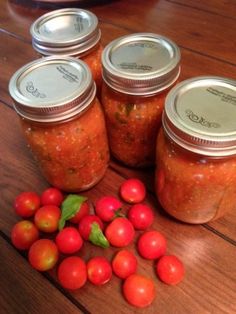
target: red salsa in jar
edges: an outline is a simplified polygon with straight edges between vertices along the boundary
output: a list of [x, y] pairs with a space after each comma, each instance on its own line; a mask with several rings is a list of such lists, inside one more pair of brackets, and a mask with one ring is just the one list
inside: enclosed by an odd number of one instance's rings
[[143, 33], [138, 33], [119, 38], [110, 43], [104, 50], [102, 55], [103, 75], [104, 83], [102, 89], [102, 104], [104, 109], [108, 134], [110, 149], [114, 157], [129, 166], [136, 167], [141, 167], [153, 165], [155, 161], [155, 146], [157, 133], [161, 124], [161, 118], [166, 94], [170, 87], [174, 85], [180, 73], [180, 53], [178, 48], [173, 42], [166, 38], [155, 34]]
[[190, 223], [204, 223], [219, 218], [229, 211], [236, 210], [236, 89], [236, 81], [217, 77], [200, 77], [185, 81], [177, 85], [167, 96], [163, 117], [163, 127], [160, 131], [158, 136], [156, 154], [156, 179], [155, 190], [161, 205], [169, 214], [182, 221]]
[[24, 134], [31, 149], [41, 169], [43, 174], [50, 184], [68, 192], [75, 192], [87, 189], [95, 185], [104, 176], [109, 160], [109, 152], [104, 118], [100, 103], [95, 96], [96, 88], [89, 69], [85, 63], [76, 59], [67, 57], [47, 57], [27, 64], [15, 73], [10, 82], [9, 89], [14, 102], [15, 109], [21, 118], [21, 122]]
[[80, 58], [89, 65], [95, 82], [100, 93], [102, 79], [101, 54], [103, 49], [100, 42], [101, 36], [101, 32], [98, 26], [98, 18], [91, 12], [83, 9], [75, 8], [65, 8], [52, 11], [41, 16], [31, 25], [32, 44], [35, 50], [44, 56], [56, 55], [59, 56], [68, 56]]
[[140, 97], [129, 95], [124, 95], [118, 92], [112, 90], [109, 86], [105, 85], [103, 88], [103, 102], [105, 109], [107, 126], [109, 133], [110, 147], [114, 157], [123, 162], [124, 164], [135, 167], [139, 167], [153, 165], [155, 160], [155, 145], [157, 134], [161, 124], [161, 117], [163, 108], [164, 100], [166, 93], [155, 95], [151, 97]]

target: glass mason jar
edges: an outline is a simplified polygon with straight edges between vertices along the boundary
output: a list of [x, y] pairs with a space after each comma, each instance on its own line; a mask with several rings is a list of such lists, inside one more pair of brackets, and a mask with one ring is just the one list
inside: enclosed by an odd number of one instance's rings
[[41, 16], [32, 24], [30, 30], [32, 37], [32, 42], [33, 48], [43, 56], [49, 56], [51, 55], [76, 57], [81, 59], [88, 64], [92, 72], [93, 77], [97, 85], [98, 92], [101, 88], [102, 80], [101, 54], [103, 49], [100, 42], [101, 36], [101, 32], [98, 26], [98, 18], [91, 12], [83, 9], [75, 8], [65, 8], [52, 11]]
[[183, 82], [175, 86], [167, 96], [163, 116], [163, 126], [158, 135], [156, 155], [156, 176], [155, 190], [160, 203], [169, 214], [182, 221], [189, 223], [205, 223], [218, 218], [228, 212], [236, 209], [236, 81], [217, 77], [197, 77]]
[[115, 158], [122, 162], [126, 165], [134, 167], [141, 167], [153, 165], [155, 160], [155, 154], [156, 136], [161, 124], [161, 119], [165, 98], [168, 91], [175, 83], [179, 76], [180, 70], [180, 52], [176, 44], [164, 37], [159, 35], [148, 33], [137, 33], [116, 39], [106, 46], [102, 55], [103, 77], [104, 83], [102, 89], [102, 104], [104, 108], [110, 148], [111, 152]]
[[96, 96], [96, 87], [89, 68], [83, 61], [67, 57], [45, 57], [34, 61], [24, 66], [15, 73], [9, 82], [9, 90], [14, 102], [14, 107], [19, 116], [25, 137], [39, 165], [44, 176], [51, 185], [68, 192], [76, 192], [91, 188], [104, 176], [109, 160], [109, 154], [104, 115], [100, 104]]

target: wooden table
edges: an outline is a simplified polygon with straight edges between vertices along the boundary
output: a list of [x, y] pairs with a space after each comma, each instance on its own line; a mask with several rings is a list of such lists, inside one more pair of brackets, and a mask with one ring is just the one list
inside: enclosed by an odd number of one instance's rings
[[[114, 275], [109, 283], [99, 288], [88, 283], [81, 289], [74, 292], [65, 291], [57, 282], [55, 270], [45, 273], [40, 273], [31, 268], [27, 261], [27, 255], [16, 250], [12, 245], [10, 239], [11, 228], [19, 219], [13, 211], [13, 201], [16, 195], [23, 191], [32, 190], [41, 193], [48, 185], [41, 175], [23, 138], [8, 92], [8, 82], [13, 73], [21, 66], [37, 57], [36, 52], [32, 49], [29, 28], [32, 22], [42, 14], [59, 6], [53, 5], [49, 8], [42, 7], [37, 1], [34, 5], [20, 4], [0, 0], [0, 127], [1, 159], [0, 208], [0, 295], [1, 313], [54, 313], [115, 313], [152, 313], [171, 314], [236, 313], [236, 212], [232, 212], [217, 221], [202, 225], [189, 225], [180, 223], [172, 219], [164, 213], [158, 204], [153, 189], [154, 171], [131, 170], [112, 161], [103, 180], [95, 187], [85, 193], [92, 201], [105, 194], [117, 195], [119, 186], [124, 179], [135, 176], [142, 179], [148, 187], [147, 203], [155, 209], [156, 217], [153, 227], [163, 233], [168, 240], [168, 253], [178, 255], [183, 261], [186, 268], [186, 276], [182, 283], [174, 287], [165, 285], [156, 278], [153, 263], [138, 256], [134, 244], [129, 247], [138, 257], [138, 273], [154, 278], [157, 295], [152, 305], [145, 309], [137, 309], [129, 305], [121, 295], [121, 281]], [[236, 2], [232, 0], [201, 0], [197, 1], [193, 0], [118, 0], [110, 1], [85, 2], [78, 4], [74, 2], [71, 6], [82, 6], [94, 12], [99, 17], [103, 45], [122, 35], [135, 32], [155, 32], [169, 37], [180, 46], [182, 54], [182, 65], [181, 80], [200, 75], [217, 75], [236, 79]], [[104, 254], [110, 261], [116, 249], [103, 250], [87, 243], [78, 254], [87, 260], [92, 256]]]

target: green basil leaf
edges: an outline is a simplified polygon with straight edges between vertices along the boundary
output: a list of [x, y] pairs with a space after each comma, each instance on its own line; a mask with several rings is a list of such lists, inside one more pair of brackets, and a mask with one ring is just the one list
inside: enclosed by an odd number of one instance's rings
[[75, 216], [80, 209], [83, 202], [87, 200], [87, 197], [82, 196], [74, 194], [69, 194], [65, 199], [62, 204], [61, 207], [61, 217], [59, 221], [58, 228], [60, 230], [62, 230], [64, 228], [66, 221], [70, 219]]
[[89, 240], [95, 245], [99, 246], [103, 248], [107, 248], [109, 247], [109, 243], [107, 239], [104, 235], [99, 225], [95, 222], [93, 224], [92, 222], [91, 231], [89, 236]]

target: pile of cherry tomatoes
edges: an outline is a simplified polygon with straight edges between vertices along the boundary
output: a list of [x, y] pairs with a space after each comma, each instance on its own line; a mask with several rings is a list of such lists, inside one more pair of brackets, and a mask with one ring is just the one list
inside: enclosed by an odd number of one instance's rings
[[[135, 230], [143, 231], [137, 242], [138, 253], [145, 259], [157, 261], [155, 266], [157, 275], [161, 280], [167, 284], [175, 285], [183, 279], [184, 273], [184, 267], [181, 261], [175, 255], [166, 255], [167, 242], [164, 236], [156, 230], [149, 230], [154, 220], [154, 214], [152, 208], [143, 203], [146, 196], [146, 189], [141, 180], [132, 178], [124, 181], [120, 187], [120, 198], [131, 205], [126, 216], [122, 212], [122, 203], [116, 196], [104, 196], [97, 200], [91, 213], [91, 204], [86, 197], [75, 194], [70, 194], [65, 197], [59, 189], [51, 187], [45, 190], [40, 196], [34, 192], [23, 192], [16, 197], [14, 207], [17, 214], [24, 219], [15, 224], [11, 233], [11, 239], [14, 246], [20, 250], [28, 250], [28, 259], [33, 268], [39, 271], [46, 271], [51, 269], [57, 264], [60, 253], [70, 255], [62, 260], [57, 269], [57, 279], [65, 289], [73, 290], [81, 288], [88, 280], [95, 285], [103, 285], [111, 279], [113, 273], [123, 280], [123, 295], [128, 302], [137, 307], [145, 307], [152, 303], [155, 297], [155, 286], [153, 280], [137, 273], [137, 258], [132, 251], [125, 248], [134, 240]], [[110, 246], [120, 248], [111, 261], [102, 256], [95, 256], [86, 262], [80, 257], [75, 255], [82, 247], [85, 241], [89, 241], [96, 245], [106, 248]], [[55, 240], [40, 237], [40, 231], [47, 234], [56, 232]]]

